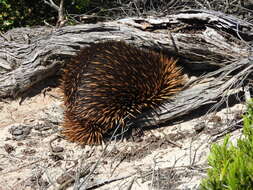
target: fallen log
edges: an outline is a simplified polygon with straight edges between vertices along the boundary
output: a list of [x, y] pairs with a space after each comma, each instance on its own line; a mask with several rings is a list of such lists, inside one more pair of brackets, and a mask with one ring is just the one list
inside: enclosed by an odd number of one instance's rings
[[[0, 36], [0, 98], [9, 97], [15, 98], [25, 91], [29, 91], [30, 87], [47, 78], [56, 74], [63, 65], [64, 62], [74, 55], [81, 47], [88, 46], [97, 42], [109, 40], [123, 40], [142, 48], [148, 48], [163, 51], [169, 55], [179, 57], [179, 62], [188, 76], [189, 81], [184, 90], [176, 97], [174, 101], [163, 106], [152, 119], [152, 123], [159, 123], [184, 114], [203, 105], [210, 103], [215, 103], [217, 99], [223, 97], [225, 93], [234, 89], [239, 89], [245, 85], [245, 80], [251, 77], [252, 67], [252, 59], [250, 42], [253, 37], [252, 28], [252, 24], [234, 17], [217, 12], [202, 10], [188, 10], [186, 11], [181, 11], [176, 14], [168, 15], [161, 17], [133, 18], [127, 18], [115, 21], [97, 23], [95, 24], [84, 24], [59, 28], [40, 27], [36, 28], [20, 28], [14, 29]], [[144, 123], [142, 115], [139, 120]], [[149, 126], [151, 121], [145, 117], [145, 121], [149, 121]]]

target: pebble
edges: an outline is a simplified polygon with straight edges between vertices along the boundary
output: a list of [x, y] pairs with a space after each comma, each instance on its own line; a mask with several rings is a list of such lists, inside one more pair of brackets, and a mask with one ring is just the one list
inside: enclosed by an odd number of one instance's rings
[[15, 140], [23, 140], [30, 134], [31, 130], [32, 127], [24, 124], [14, 124], [12, 125], [11, 125], [9, 129], [9, 133], [12, 135]]

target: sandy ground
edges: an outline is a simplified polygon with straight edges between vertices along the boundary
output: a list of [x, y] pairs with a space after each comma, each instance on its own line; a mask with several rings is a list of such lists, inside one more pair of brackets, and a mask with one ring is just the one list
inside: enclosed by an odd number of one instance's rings
[[73, 143], [68, 142], [59, 136], [60, 124], [62, 120], [63, 109], [61, 100], [56, 97], [60, 97], [59, 89], [55, 88], [45, 94], [41, 93], [22, 101], [20, 100], [0, 102], [0, 141], [1, 145], [0, 152], [0, 190], [4, 190], [55, 189], [103, 189], [130, 189], [134, 190], [145, 189], [197, 189], [202, 178], [206, 176], [207, 162], [207, 157], [211, 143], [219, 141], [227, 132], [231, 132], [233, 139], [240, 137], [241, 129], [232, 130], [235, 123], [240, 123], [241, 115], [245, 109], [245, 106], [241, 104], [235, 104], [229, 108], [220, 110], [203, 116], [196, 116], [201, 114], [194, 114], [195, 116], [191, 116], [183, 122], [175, 121], [163, 127], [144, 131], [144, 136], [118, 142], [112, 142], [99, 146], [88, 146], [82, 147]]

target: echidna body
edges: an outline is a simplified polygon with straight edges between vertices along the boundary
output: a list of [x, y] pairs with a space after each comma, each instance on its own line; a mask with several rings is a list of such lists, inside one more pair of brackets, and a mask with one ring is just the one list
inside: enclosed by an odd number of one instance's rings
[[110, 41], [110, 42], [99, 43], [82, 49], [72, 60], [66, 67], [63, 76], [62, 88], [64, 93], [65, 115], [63, 126], [65, 135], [69, 140], [83, 144], [101, 144], [104, 134], [110, 129], [119, 124], [124, 128], [126, 117], [134, 118], [146, 109], [156, 109], [178, 92], [181, 90], [183, 82], [183, 76], [180, 68], [176, 66], [176, 59], [169, 58], [162, 54], [153, 51], [145, 50], [131, 46], [123, 42]]

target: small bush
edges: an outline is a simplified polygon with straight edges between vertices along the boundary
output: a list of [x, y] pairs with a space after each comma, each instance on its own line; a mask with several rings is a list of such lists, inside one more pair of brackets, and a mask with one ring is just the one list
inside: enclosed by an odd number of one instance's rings
[[243, 138], [237, 140], [237, 145], [233, 145], [229, 140], [229, 136], [226, 137], [222, 145], [215, 144], [212, 146], [210, 154], [208, 158], [208, 162], [211, 167], [208, 171], [208, 177], [202, 181], [200, 189], [205, 190], [226, 190], [224, 189], [233, 190], [253, 190], [253, 124], [253, 102], [249, 102], [247, 112], [243, 118], [244, 123], [243, 132]]
[[[43, 0], [32, 1], [30, 0], [0, 0], [0, 31], [6, 31], [14, 27], [29, 26], [44, 25], [44, 21], [50, 24], [55, 25], [58, 15], [57, 11], [50, 7], [49, 5], [45, 4]], [[91, 0], [79, 0], [67, 1], [65, 0], [65, 8], [69, 13], [78, 14], [82, 13], [88, 10], [88, 6]], [[53, 0], [58, 6], [60, 0]]]
[[5, 31], [14, 27], [29, 26], [38, 25], [42, 25], [44, 20], [50, 23], [56, 22], [55, 21], [55, 16], [57, 16], [57, 12], [50, 8], [43, 1], [43, 0], [34, 1], [26, 0], [0, 0], [0, 31]]

